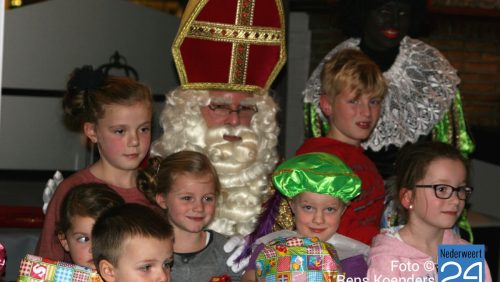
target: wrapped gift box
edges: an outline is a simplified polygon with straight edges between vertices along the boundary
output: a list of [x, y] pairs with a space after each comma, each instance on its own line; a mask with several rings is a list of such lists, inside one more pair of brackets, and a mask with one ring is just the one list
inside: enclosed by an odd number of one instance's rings
[[21, 262], [17, 282], [36, 282], [41, 281], [70, 282], [74, 281], [81, 282], [104, 282], [98, 273], [88, 268], [72, 264], [59, 261], [55, 261], [33, 255], [27, 254]]

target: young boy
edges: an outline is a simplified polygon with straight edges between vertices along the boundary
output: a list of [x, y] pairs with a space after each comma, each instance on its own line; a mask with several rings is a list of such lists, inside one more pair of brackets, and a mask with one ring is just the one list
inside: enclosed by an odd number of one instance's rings
[[320, 106], [323, 114], [328, 117], [330, 128], [326, 136], [308, 139], [297, 151], [297, 155], [312, 152], [326, 152], [337, 156], [349, 166], [362, 179], [362, 187], [360, 196], [353, 200], [342, 217], [338, 233], [370, 245], [373, 237], [378, 234], [384, 199], [384, 185], [383, 180], [374, 164], [364, 153], [360, 143], [369, 137], [380, 116], [381, 102], [386, 92], [387, 88], [384, 78], [378, 66], [368, 57], [359, 50], [351, 49], [345, 49], [337, 53], [329, 60], [325, 64], [321, 74], [322, 92], [320, 99]]
[[[359, 195], [361, 188], [361, 181], [348, 166], [337, 157], [327, 153], [317, 152], [296, 156], [283, 162], [273, 173], [272, 178], [276, 193], [288, 201], [293, 213], [294, 230], [281, 230], [267, 234], [266, 227], [272, 226], [274, 220], [280, 211], [272, 205], [268, 205], [259, 219], [256, 231], [250, 235], [249, 243], [255, 246], [251, 252], [250, 262], [241, 281], [265, 281], [270, 277], [283, 277], [287, 275], [293, 275], [291, 281], [329, 281], [337, 274], [345, 273], [345, 277], [363, 279], [366, 275], [367, 267], [364, 257], [368, 252], [369, 247], [361, 242], [336, 234], [341, 218], [352, 199]], [[331, 243], [336, 251], [330, 251], [328, 245], [320, 244], [319, 241]], [[303, 266], [312, 260], [318, 262], [315, 267]], [[251, 243], [252, 235], [255, 239], [257, 235], [266, 234]], [[290, 263], [281, 263], [282, 261], [295, 262], [296, 266]]]
[[163, 216], [148, 207], [137, 204], [126, 204], [108, 210], [98, 218], [92, 230], [92, 252], [95, 264], [99, 273], [106, 282], [151, 281], [170, 281], [170, 273], [173, 262], [173, 228]]

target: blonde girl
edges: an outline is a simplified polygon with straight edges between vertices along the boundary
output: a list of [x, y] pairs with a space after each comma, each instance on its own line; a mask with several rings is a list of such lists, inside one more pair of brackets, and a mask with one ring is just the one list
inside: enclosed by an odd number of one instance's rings
[[172, 271], [172, 281], [208, 281], [213, 277], [228, 275], [232, 277], [233, 281], [238, 281], [239, 275], [233, 272], [225, 263], [229, 255], [223, 251], [223, 246], [228, 239], [215, 231], [206, 229], [213, 219], [215, 213], [217, 198], [220, 192], [220, 182], [216, 171], [208, 158], [201, 153], [190, 151], [181, 151], [168, 156], [162, 160], [158, 158], [152, 159], [150, 167], [139, 174], [139, 187], [150, 201], [155, 203], [164, 210], [169, 221], [174, 228], [174, 263]]

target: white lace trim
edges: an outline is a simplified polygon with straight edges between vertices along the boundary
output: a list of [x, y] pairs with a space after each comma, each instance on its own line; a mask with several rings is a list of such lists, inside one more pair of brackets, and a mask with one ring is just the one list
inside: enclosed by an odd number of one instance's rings
[[[408, 142], [416, 142], [419, 136], [429, 134], [433, 127], [445, 115], [453, 100], [460, 80], [455, 70], [441, 53], [433, 47], [419, 40], [406, 37], [401, 41], [399, 53], [393, 65], [384, 75], [388, 83], [388, 93], [382, 104], [381, 116], [371, 136], [362, 145], [365, 149], [369, 148], [375, 151], [392, 144], [400, 147]], [[327, 54], [316, 68], [309, 79], [303, 92], [304, 98], [304, 103], [313, 103], [319, 116], [323, 121], [327, 122], [319, 107], [319, 98], [321, 85], [320, 75], [324, 62], [340, 50], [347, 48], [359, 49], [360, 39], [351, 38], [338, 45]]]

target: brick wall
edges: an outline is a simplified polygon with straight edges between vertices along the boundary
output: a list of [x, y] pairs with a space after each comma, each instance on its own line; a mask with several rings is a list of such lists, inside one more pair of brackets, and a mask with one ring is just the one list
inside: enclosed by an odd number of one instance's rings
[[470, 126], [486, 128], [500, 128], [500, 22], [498, 17], [463, 17], [448, 15], [434, 15], [434, 21], [433, 28], [430, 35], [422, 39], [431, 45], [439, 49], [449, 60], [454, 67], [458, 69], [461, 80], [460, 88], [462, 95], [465, 115]]
[[[437, 48], [446, 56], [454, 67], [458, 69], [459, 75], [462, 81], [460, 88], [462, 95], [465, 115], [469, 125], [475, 128], [485, 128], [496, 132], [500, 131], [500, 22], [499, 17], [486, 17], [438, 14], [431, 14], [432, 23], [430, 34], [419, 39]], [[334, 46], [345, 39], [340, 30], [336, 28], [336, 16], [334, 10], [327, 8], [323, 9], [317, 9], [308, 12], [310, 16], [310, 28], [312, 32], [311, 72], [324, 55]]]

